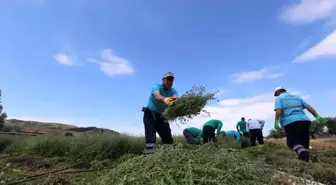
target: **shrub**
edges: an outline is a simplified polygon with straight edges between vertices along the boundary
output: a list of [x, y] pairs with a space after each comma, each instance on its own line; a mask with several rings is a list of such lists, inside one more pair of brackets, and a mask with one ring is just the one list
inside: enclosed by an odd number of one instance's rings
[[268, 137], [271, 138], [276, 138], [274, 139], [283, 138], [286, 136], [284, 130], [283, 129], [279, 130], [272, 129], [272, 131], [271, 129]]
[[336, 134], [336, 117], [327, 117], [326, 120], [327, 120], [326, 125], [328, 129], [328, 132], [331, 134]]
[[0, 152], [2, 152], [13, 143], [14, 140], [13, 139], [11, 136], [1, 136], [0, 143]]
[[74, 136], [72, 133], [68, 132], [64, 134], [66, 135], [64, 136]]
[[321, 124], [319, 123], [315, 120], [313, 120], [311, 125], [310, 128], [310, 134], [314, 139], [316, 135], [317, 136], [323, 135], [323, 131], [325, 126], [325, 124]]
[[125, 154], [142, 154], [144, 147], [144, 142], [143, 138], [140, 138], [122, 135], [117, 135], [115, 136], [92, 136], [70, 137], [44, 137], [38, 140], [35, 147], [35, 153], [45, 156], [51, 157], [52, 156], [67, 156], [75, 158], [80, 158], [93, 160], [94, 159], [107, 159], [105, 158], [115, 159]]

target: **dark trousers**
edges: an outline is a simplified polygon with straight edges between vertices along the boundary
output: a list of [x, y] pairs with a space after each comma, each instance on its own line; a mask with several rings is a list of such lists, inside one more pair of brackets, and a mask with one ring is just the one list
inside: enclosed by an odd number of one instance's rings
[[158, 133], [161, 139], [163, 144], [172, 144], [173, 142], [173, 138], [171, 132], [170, 126], [168, 122], [164, 120], [162, 114], [152, 112], [151, 110], [147, 109], [144, 110], [144, 115], [143, 119], [145, 131], [146, 147], [146, 153], [153, 153], [154, 151], [154, 147], [156, 140], [156, 132]]
[[246, 137], [250, 137], [250, 133], [248, 132], [243, 132], [243, 136]]
[[286, 135], [287, 145], [290, 148], [297, 153], [299, 159], [307, 161], [309, 160], [309, 153], [310, 133], [310, 129], [311, 121], [297, 121], [287, 125], [284, 127]]
[[196, 141], [194, 136], [193, 136], [191, 132], [186, 129], [184, 129], [183, 132], [183, 134], [185, 138], [189, 144], [196, 144]]
[[204, 128], [203, 126], [203, 142], [206, 143], [211, 142], [211, 141], [215, 142], [215, 129], [213, 127], [209, 126], [205, 126]]
[[251, 144], [252, 146], [256, 146], [256, 141], [257, 139], [259, 144], [264, 144], [263, 135], [262, 130], [260, 129], [251, 129], [249, 130], [251, 135], [250, 140], [251, 138]]

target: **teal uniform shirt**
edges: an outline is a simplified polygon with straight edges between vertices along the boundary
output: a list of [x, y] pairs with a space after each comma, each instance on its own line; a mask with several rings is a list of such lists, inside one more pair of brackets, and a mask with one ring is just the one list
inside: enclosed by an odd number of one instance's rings
[[229, 131], [225, 131], [225, 133], [228, 137], [228, 135], [232, 136], [230, 135], [235, 136], [237, 142], [238, 141], [240, 140], [240, 135], [237, 131], [231, 130]]
[[282, 93], [276, 98], [275, 103], [274, 110], [278, 109], [282, 109], [283, 111], [281, 115], [279, 120], [282, 127], [283, 127], [291, 123], [298, 121], [310, 121], [309, 117], [305, 114], [304, 110], [308, 105], [301, 97], [288, 93]]
[[196, 143], [199, 144], [200, 144], [201, 141], [201, 137], [203, 137], [203, 131], [200, 129], [194, 127], [190, 127], [186, 129], [196, 138]]
[[241, 121], [238, 122], [236, 126], [237, 127], [239, 127], [239, 130], [243, 132], [244, 133], [246, 133], [247, 132], [246, 121], [241, 120]]
[[169, 106], [163, 102], [162, 102], [155, 100], [154, 94], [152, 94], [156, 91], [159, 91], [161, 95], [161, 96], [165, 97], [178, 96], [178, 92], [173, 88], [165, 89], [163, 85], [164, 84], [157, 84], [151, 89], [151, 93], [149, 99], [148, 98], [147, 108], [153, 112], [157, 113], [161, 113]]
[[212, 128], [217, 129], [216, 134], [216, 136], [218, 136], [220, 132], [223, 125], [223, 123], [219, 120], [214, 119], [207, 121], [203, 126], [203, 127], [207, 126], [211, 126]]

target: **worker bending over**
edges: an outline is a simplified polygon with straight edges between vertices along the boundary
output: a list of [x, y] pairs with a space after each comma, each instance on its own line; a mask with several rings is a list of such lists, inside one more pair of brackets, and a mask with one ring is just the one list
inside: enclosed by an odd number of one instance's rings
[[201, 129], [193, 127], [188, 127], [190, 128], [187, 128], [183, 130], [183, 134], [185, 138], [189, 144], [197, 144], [197, 145], [201, 144], [201, 138], [203, 134]]
[[305, 113], [303, 109], [307, 109], [316, 119], [320, 124], [326, 120], [318, 115], [315, 109], [302, 99], [301, 97], [288, 93], [285, 88], [281, 87], [277, 87], [274, 92], [274, 96], [276, 97], [274, 109], [275, 113], [275, 117], [274, 128], [278, 131], [280, 128], [279, 123], [284, 129], [286, 134], [287, 144], [297, 155], [299, 160], [309, 161], [309, 154], [310, 132], [311, 121]]
[[[203, 126], [203, 142], [205, 143], [213, 141], [214, 143], [216, 140], [216, 138], [219, 134], [223, 125], [223, 123], [219, 120], [214, 119], [207, 121]], [[216, 133], [215, 135], [215, 130], [217, 130]]]
[[259, 144], [264, 144], [263, 135], [262, 128], [263, 130], [264, 125], [264, 121], [260, 120], [253, 119], [249, 119], [247, 123], [248, 128], [250, 133], [251, 146], [256, 146], [256, 141], [257, 139]]
[[222, 131], [220, 132], [224, 135], [223, 136], [227, 137], [228, 136], [233, 136], [235, 138], [236, 142], [240, 141], [241, 134], [239, 132], [232, 130], [228, 130], [230, 131]]
[[178, 94], [176, 90], [172, 87], [174, 79], [174, 74], [170, 72], [166, 72], [163, 77], [161, 84], [154, 85], [152, 89], [148, 100], [147, 107], [143, 107], [144, 115], [143, 120], [145, 129], [146, 147], [145, 154], [150, 154], [154, 152], [154, 147], [156, 140], [156, 131], [161, 138], [162, 142], [165, 146], [173, 144], [173, 139], [169, 123], [165, 120], [162, 114], [164, 111], [172, 102], [178, 98]]

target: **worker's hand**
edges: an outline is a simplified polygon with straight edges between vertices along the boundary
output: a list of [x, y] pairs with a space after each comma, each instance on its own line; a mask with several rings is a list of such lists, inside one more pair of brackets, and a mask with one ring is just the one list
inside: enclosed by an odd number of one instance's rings
[[173, 96], [169, 98], [172, 98], [172, 100], [177, 100], [179, 98], [176, 96]]
[[274, 125], [274, 129], [276, 130], [280, 130], [281, 128], [279, 125], [279, 121], [277, 120], [275, 120]]
[[322, 117], [320, 117], [319, 114], [316, 118], [317, 122], [320, 124], [324, 124], [326, 121], [326, 119]]
[[201, 139], [202, 138], [198, 137], [196, 139], [196, 144], [199, 145], [201, 144]]
[[164, 101], [167, 105], [169, 105], [174, 101], [172, 97], [167, 97], [169, 98], [165, 98]]

